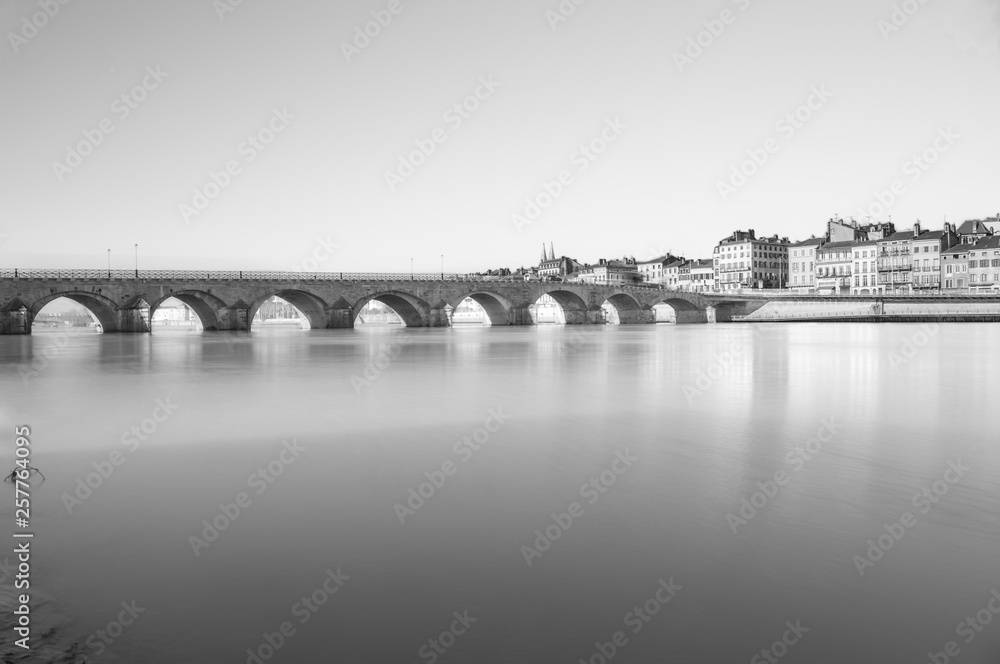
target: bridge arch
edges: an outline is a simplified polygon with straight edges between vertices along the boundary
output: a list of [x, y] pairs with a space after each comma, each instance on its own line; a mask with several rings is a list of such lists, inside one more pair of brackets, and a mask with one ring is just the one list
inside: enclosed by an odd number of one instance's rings
[[509, 299], [493, 291], [481, 289], [464, 293], [448, 304], [455, 310], [466, 298], [471, 299], [483, 308], [491, 326], [511, 324], [512, 320], [512, 312], [516, 307]]
[[562, 311], [566, 324], [582, 324], [588, 322], [588, 314], [589, 308], [587, 302], [578, 294], [571, 290], [555, 287], [539, 293], [539, 299], [544, 295], [548, 295], [558, 304]]
[[175, 298], [191, 308], [198, 316], [204, 330], [209, 331], [218, 330], [220, 324], [218, 312], [227, 306], [221, 299], [205, 291], [193, 290], [186, 290], [168, 293], [151, 303], [149, 314], [151, 322], [157, 308], [161, 306], [163, 302], [171, 298]]
[[256, 313], [265, 302], [275, 296], [282, 298], [301, 312], [308, 322], [311, 329], [323, 329], [327, 327], [326, 318], [327, 303], [322, 299], [309, 291], [290, 289], [283, 289], [269, 292], [253, 300], [247, 313], [247, 321], [251, 326]]
[[611, 309], [607, 316], [607, 322], [615, 324], [625, 324], [649, 322], [651, 315], [651, 309], [642, 305], [637, 299], [630, 294], [622, 292], [610, 294], [601, 306], [603, 310]]
[[370, 301], [377, 300], [390, 307], [400, 316], [407, 327], [420, 327], [431, 326], [431, 305], [424, 300], [411, 294], [399, 291], [386, 291], [388, 292], [374, 293], [366, 296], [357, 301], [352, 309], [356, 318]]
[[33, 302], [30, 308], [30, 319], [27, 324], [27, 330], [30, 334], [32, 321], [47, 304], [59, 298], [66, 298], [86, 308], [99, 321], [104, 332], [118, 332], [120, 328], [120, 321], [118, 313], [118, 305], [112, 300], [98, 293], [82, 291], [67, 291], [52, 293]]

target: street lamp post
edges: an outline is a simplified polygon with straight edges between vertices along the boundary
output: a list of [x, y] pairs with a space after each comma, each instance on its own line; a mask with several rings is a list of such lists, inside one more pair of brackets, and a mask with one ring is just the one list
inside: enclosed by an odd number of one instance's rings
[[111, 278], [111, 252], [110, 247], [107, 251], [108, 261], [108, 275], [109, 281]]
[[443, 254], [441, 254], [441, 280], [444, 281], [444, 273], [443, 258]]
[[138, 245], [137, 242], [134, 246], [135, 250], [135, 278], [139, 279], [138, 278], [137, 256], [138, 246]]
[[412, 257], [411, 259], [411, 281], [415, 280], [414, 279], [413, 259]]

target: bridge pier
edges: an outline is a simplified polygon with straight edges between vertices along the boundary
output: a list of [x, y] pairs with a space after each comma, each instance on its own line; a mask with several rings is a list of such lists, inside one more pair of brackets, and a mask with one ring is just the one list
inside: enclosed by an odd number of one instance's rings
[[354, 311], [349, 303], [341, 297], [336, 302], [325, 309], [326, 325], [327, 329], [353, 329], [355, 321]]
[[526, 307], [516, 307], [509, 310], [508, 317], [508, 325], [533, 325], [535, 324], [530, 312], [529, 308], [525, 306]]
[[619, 324], [650, 324], [655, 322], [655, 313], [650, 309], [646, 310], [618, 310]]
[[[138, 296], [131, 299], [118, 309], [118, 332], [127, 333], [147, 333], [151, 332], [150, 321], [150, 308], [148, 304]], [[116, 330], [108, 330], [105, 325], [105, 332], [114, 331]]]
[[707, 324], [708, 320], [707, 311], [704, 309], [700, 309], [696, 310], [676, 310], [676, 324]]
[[566, 325], [573, 325], [590, 324], [596, 321], [592, 319], [595, 315], [599, 316], [601, 312], [594, 312], [583, 310], [564, 310], [564, 319]]
[[436, 307], [431, 309], [429, 313], [427, 327], [450, 327], [451, 323], [447, 312], [444, 307]]
[[[237, 305], [219, 310], [218, 315], [219, 324], [216, 329], [220, 331], [249, 331], [250, 327], [249, 310], [249, 306], [239, 306], [238, 302]], [[208, 331], [211, 329], [206, 327], [205, 330]]]
[[0, 334], [29, 334], [32, 320], [32, 316], [31, 311], [18, 300], [17, 299], [0, 309]]

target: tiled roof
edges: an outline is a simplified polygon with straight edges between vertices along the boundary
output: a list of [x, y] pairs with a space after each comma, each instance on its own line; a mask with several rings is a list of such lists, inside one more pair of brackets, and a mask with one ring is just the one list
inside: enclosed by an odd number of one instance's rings
[[982, 239], [970, 248], [974, 250], [1000, 248], [1000, 236], [994, 236], [987, 237]]
[[886, 237], [879, 241], [880, 242], [900, 241], [905, 240], [911, 240], [913, 237], [913, 231], [912, 230], [908, 231], [900, 231]]
[[853, 241], [840, 241], [838, 242], [828, 243], [818, 249], [822, 252], [833, 249], [848, 248], [854, 246], [856, 243]]
[[983, 234], [991, 232], [989, 228], [983, 224], [982, 220], [967, 220], [959, 227], [957, 233], [961, 235]]

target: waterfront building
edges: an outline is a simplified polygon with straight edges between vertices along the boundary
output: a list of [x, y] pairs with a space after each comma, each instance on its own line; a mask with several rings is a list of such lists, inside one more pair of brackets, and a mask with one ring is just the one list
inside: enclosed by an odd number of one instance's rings
[[848, 292], [852, 282], [853, 252], [854, 240], [826, 243], [817, 249], [816, 270], [816, 291], [822, 293], [833, 293], [838, 294]]
[[647, 283], [664, 284], [668, 283], [668, 275], [667, 268], [671, 263], [675, 263], [679, 260], [682, 261], [685, 259], [672, 256], [670, 253], [653, 259], [649, 261], [637, 262], [637, 268], [641, 281]]
[[689, 261], [685, 261], [678, 269], [679, 275], [678, 289], [693, 292], [709, 292], [715, 290], [715, 272], [713, 259], [697, 259]]
[[853, 282], [851, 293], [858, 295], [878, 294], [884, 292], [884, 287], [877, 284], [877, 263], [876, 259], [877, 249], [877, 240], [867, 240], [854, 243], [851, 248], [853, 260]]
[[878, 241], [877, 245], [878, 249], [878, 283], [886, 293], [906, 293], [911, 291], [912, 254], [912, 243], [914, 235], [919, 234], [920, 230], [919, 220], [912, 230], [896, 232]]
[[755, 287], [762, 288], [783, 288], [788, 282], [788, 249], [790, 244], [787, 238], [780, 238], [776, 235], [769, 238], [757, 238], [753, 228], [746, 231], [736, 231], [730, 236], [720, 241], [713, 251], [713, 258], [716, 284], [719, 289], [726, 290]]
[[686, 259], [682, 257], [674, 257], [665, 265], [665, 278], [664, 283], [668, 289], [673, 289], [675, 290], [679, 288], [680, 267], [686, 262]]
[[570, 280], [584, 283], [623, 284], [630, 284], [640, 282], [641, 278], [634, 258], [627, 257], [622, 259], [600, 259], [597, 265], [586, 265], [572, 274]]
[[969, 288], [971, 292], [989, 291], [1000, 290], [1000, 236], [990, 235], [968, 248], [968, 254]]
[[[977, 220], [967, 220], [957, 228], [957, 232], [961, 243], [973, 245], [986, 238], [993, 236], [994, 232], [992, 227], [986, 225], [985, 221]], [[997, 220], [987, 219], [988, 222]]]
[[974, 245], [960, 243], [941, 252], [941, 260], [942, 272], [941, 276], [942, 290], [949, 291], [965, 291], [968, 287], [968, 269], [970, 248]]
[[[912, 255], [911, 283], [913, 290], [941, 290], [941, 277], [940, 258], [942, 252], [958, 243], [958, 237], [950, 224], [946, 223], [943, 231], [923, 231], [915, 235], [911, 241]], [[914, 230], [919, 231], [919, 224]]]
[[813, 237], [807, 240], [792, 244], [789, 248], [789, 287], [804, 290], [812, 290], [815, 286], [815, 278], [817, 251], [825, 242], [824, 238]]

